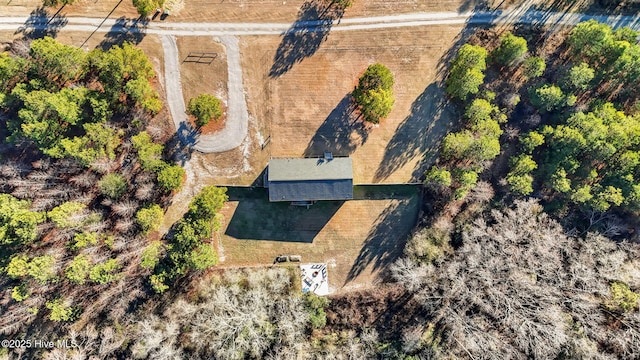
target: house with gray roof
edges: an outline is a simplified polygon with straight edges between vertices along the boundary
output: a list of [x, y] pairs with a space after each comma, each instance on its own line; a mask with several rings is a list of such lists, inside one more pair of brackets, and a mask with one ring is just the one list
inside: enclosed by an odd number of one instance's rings
[[334, 157], [328, 153], [322, 158], [271, 158], [265, 176], [265, 185], [268, 189], [270, 202], [310, 203], [323, 200], [348, 200], [353, 199], [353, 179], [352, 160], [348, 157]]

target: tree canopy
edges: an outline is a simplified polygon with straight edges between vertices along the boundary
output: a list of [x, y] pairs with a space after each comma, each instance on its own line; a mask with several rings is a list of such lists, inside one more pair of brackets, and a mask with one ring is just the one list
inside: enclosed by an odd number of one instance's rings
[[394, 77], [390, 70], [384, 64], [376, 63], [368, 67], [360, 78], [357, 86], [352, 93], [355, 102], [359, 107], [366, 122], [379, 123], [380, 119], [384, 118], [389, 115], [395, 102], [392, 88], [394, 84]]
[[196, 120], [195, 122], [198, 127], [206, 126], [211, 120], [218, 121], [222, 115], [221, 101], [217, 98], [208, 94], [202, 94], [189, 100], [188, 109], [188, 113], [194, 116]]
[[35, 212], [30, 210], [30, 202], [25, 200], [20, 200], [8, 194], [0, 194], [0, 244], [27, 244], [32, 242], [37, 238], [38, 234], [37, 225], [45, 220], [45, 215], [41, 213]]
[[83, 165], [88, 166], [99, 159], [115, 157], [115, 150], [120, 144], [123, 133], [118, 127], [107, 123], [116, 115], [122, 116], [132, 107], [139, 107], [145, 113], [152, 115], [157, 113], [162, 105], [158, 95], [149, 82], [155, 75], [150, 62], [142, 51], [129, 43], [113, 47], [106, 51], [95, 49], [88, 53], [79, 48], [62, 44], [49, 36], [30, 42], [28, 56], [20, 57], [4, 53], [0, 55], [0, 108], [9, 115], [7, 124], [10, 134], [9, 140], [15, 142], [26, 140], [32, 143], [45, 154], [55, 158], [72, 157], [78, 159]]
[[144, 233], [157, 230], [161, 225], [163, 220], [164, 212], [160, 206], [156, 204], [151, 205], [139, 210], [136, 214], [136, 220], [138, 224], [142, 229]]
[[211, 244], [207, 241], [212, 235], [212, 231], [221, 225], [217, 214], [228, 199], [225, 187], [206, 186], [189, 204], [189, 209], [182, 219], [175, 224], [172, 229], [173, 237], [167, 249], [166, 255], [156, 266], [150, 280], [152, 288], [157, 292], [163, 292], [169, 288], [167, 284], [184, 275], [190, 270], [203, 270], [217, 264], [218, 258]]
[[462, 100], [466, 100], [469, 95], [477, 94], [479, 91], [479, 86], [484, 82], [484, 72], [486, 68], [487, 51], [483, 47], [466, 44], [464, 44], [459, 50], [456, 56], [451, 63], [448, 76], [446, 82], [446, 91], [452, 97]]
[[501, 65], [513, 65], [522, 59], [528, 50], [526, 39], [516, 36], [509, 32], [503, 36], [502, 36], [500, 44], [491, 54], [494, 60]]

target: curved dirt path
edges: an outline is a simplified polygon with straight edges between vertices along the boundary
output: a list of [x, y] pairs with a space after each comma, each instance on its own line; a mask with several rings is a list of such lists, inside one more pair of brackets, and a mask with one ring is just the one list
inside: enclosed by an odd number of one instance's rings
[[242, 144], [248, 133], [249, 116], [244, 92], [238, 40], [235, 36], [229, 35], [221, 36], [219, 39], [226, 48], [228, 72], [228, 92], [227, 119], [224, 129], [214, 134], [208, 135], [197, 134], [187, 121], [186, 108], [182, 91], [180, 71], [180, 64], [179, 53], [174, 35], [163, 35], [161, 39], [165, 62], [165, 82], [167, 97], [167, 102], [176, 131], [183, 144], [203, 153], [223, 152], [236, 148]]
[[180, 64], [178, 51], [175, 37], [172, 35], [165, 35], [161, 37], [161, 41], [164, 53], [164, 75], [167, 98], [167, 103], [177, 134], [184, 145], [189, 144], [194, 145], [196, 142], [195, 133], [189, 129], [186, 112], [186, 108], [183, 96], [180, 72]]
[[233, 149], [241, 145], [247, 136], [249, 117], [244, 91], [238, 39], [232, 35], [225, 35], [218, 38], [226, 48], [228, 75], [227, 85], [228, 89], [227, 117], [224, 129], [212, 135], [199, 135], [194, 149], [206, 153], [222, 152]]

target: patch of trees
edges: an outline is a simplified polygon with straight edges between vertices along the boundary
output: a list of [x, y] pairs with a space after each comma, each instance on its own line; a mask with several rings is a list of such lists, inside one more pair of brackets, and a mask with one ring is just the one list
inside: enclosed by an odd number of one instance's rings
[[452, 97], [465, 101], [469, 95], [474, 95], [478, 93], [480, 88], [484, 81], [486, 67], [487, 51], [483, 47], [466, 44], [464, 44], [459, 50], [456, 56], [451, 63], [448, 76], [446, 82], [446, 91]]
[[491, 54], [492, 59], [498, 64], [504, 66], [513, 66], [522, 60], [528, 51], [526, 39], [516, 36], [509, 32], [502, 36], [501, 39], [500, 44]]
[[376, 63], [369, 66], [359, 80], [357, 87], [353, 90], [352, 95], [355, 103], [359, 108], [364, 120], [375, 124], [379, 123], [381, 119], [389, 115], [395, 102], [395, 98], [393, 93], [394, 77], [390, 70], [384, 64]]
[[156, 174], [157, 180], [160, 187], [167, 192], [176, 191], [180, 190], [184, 182], [185, 172], [183, 168], [177, 165], [172, 165], [162, 160], [162, 154], [165, 147], [161, 144], [154, 143], [151, 137], [147, 132], [144, 131], [132, 137], [132, 143], [134, 148], [138, 153], [138, 157], [144, 170], [151, 172]]
[[[562, 47], [545, 61], [542, 57], [530, 56], [526, 39], [509, 33], [502, 36], [497, 47], [489, 52], [479, 45], [464, 44], [451, 64], [446, 89], [451, 97], [463, 100], [465, 122], [463, 131], [448, 134], [443, 141], [439, 163], [425, 174], [425, 184], [445, 195], [453, 188], [454, 199], [461, 199], [468, 193], [489, 163], [506, 144], [511, 148], [507, 172], [500, 174], [514, 195], [538, 194], [556, 209], [578, 208], [586, 211], [635, 210], [638, 206], [638, 161], [638, 116], [634, 115], [640, 102], [638, 86], [639, 82], [640, 47], [636, 42], [638, 33], [628, 28], [613, 30], [607, 25], [591, 20], [579, 24], [571, 31]], [[489, 54], [498, 76], [489, 83], [484, 84], [487, 54]], [[501, 139], [502, 130], [498, 124], [506, 123], [510, 136]], [[541, 53], [549, 50], [533, 49]]]
[[[0, 151], [0, 285], [11, 297], [0, 304], [0, 332], [9, 336], [39, 333], [51, 327], [42, 326], [43, 319], [66, 322], [79, 321], [83, 324], [96, 320], [119, 319], [130, 310], [130, 305], [146, 297], [144, 283], [150, 271], [139, 265], [141, 252], [147, 245], [147, 234], [158, 229], [172, 192], [182, 185], [185, 171], [165, 160], [163, 144], [157, 144], [143, 129], [162, 105], [150, 82], [155, 75], [151, 64], [142, 51], [127, 43], [107, 50], [94, 50], [88, 53], [59, 43], [51, 37], [32, 41], [25, 40], [12, 44], [9, 51], [0, 53], [0, 118], [4, 143]], [[164, 249], [158, 246], [156, 255], [149, 251], [148, 259], [161, 257]]]
[[180, 298], [168, 307], [162, 316], [153, 315], [137, 322], [135, 326], [136, 332], [130, 351], [133, 358], [141, 359], [149, 357], [154, 358], [170, 353], [180, 357], [218, 358], [225, 359], [260, 359], [301, 354], [306, 342], [309, 315], [294, 283], [299, 280], [295, 268], [275, 268], [241, 271], [235, 270], [228, 270], [212, 279], [201, 282], [197, 295], [189, 298]]
[[211, 120], [218, 121], [222, 115], [222, 110], [221, 101], [217, 98], [209, 94], [202, 94], [189, 100], [188, 108], [187, 110], [189, 114], [195, 117], [195, 123], [197, 127], [202, 127], [208, 124]]
[[[634, 357], [640, 350], [640, 342], [636, 332], [640, 323], [638, 307], [640, 280], [635, 270], [639, 249], [637, 244], [616, 243], [601, 235], [589, 233], [583, 238], [569, 237], [557, 222], [549, 218], [537, 202], [517, 200], [513, 207], [491, 213], [455, 226], [462, 239], [460, 247], [453, 252], [446, 252], [437, 262], [423, 257], [419, 251], [413, 251], [393, 267], [394, 277], [416, 294], [426, 313], [418, 335], [402, 337], [406, 354], [422, 358], [458, 357], [563, 358]], [[426, 237], [422, 231], [414, 241], [427, 244], [437, 242], [443, 227], [428, 228]]]
[[23, 57], [3, 53], [0, 58], [0, 106], [8, 115], [7, 127], [10, 132], [9, 140], [16, 143], [25, 140], [32, 143], [45, 154], [54, 158], [73, 157], [87, 167], [100, 159], [114, 160], [117, 147], [121, 144], [123, 132], [107, 122], [115, 115], [121, 116], [134, 106], [151, 114], [157, 113], [162, 105], [156, 92], [148, 81], [155, 76], [151, 64], [141, 50], [128, 43], [104, 51], [99, 49], [86, 53], [81, 49], [62, 44], [50, 37], [31, 41], [28, 54]]
[[300, 280], [298, 267], [273, 267], [262, 269], [227, 269], [201, 281], [192, 296], [181, 296], [171, 303], [146, 316], [134, 319], [125, 330], [132, 341], [124, 347], [127, 357], [138, 359], [166, 357], [170, 355], [179, 358], [252, 359], [289, 358], [318, 359], [374, 358], [379, 352], [384, 358], [385, 350], [377, 351], [386, 345], [378, 343], [378, 336], [375, 330], [359, 328], [359, 335], [354, 331], [346, 331], [324, 334], [314, 324], [313, 316], [323, 313], [328, 303], [326, 298], [302, 295], [297, 284]]
[[[637, 102], [640, 88], [637, 83], [640, 78], [640, 73], [637, 66], [640, 62], [640, 47], [637, 43], [638, 32], [625, 27], [613, 31], [610, 26], [591, 20], [579, 24], [572, 30], [565, 43], [568, 49], [567, 59], [574, 65], [567, 76], [569, 85], [573, 85], [573, 89], [567, 86], [567, 91], [573, 91], [577, 94], [590, 90], [602, 98], [620, 102], [626, 105]], [[577, 80], [579, 85], [571, 84]]]
[[[544, 115], [555, 118], [554, 123], [543, 125], [522, 135], [519, 142], [518, 153], [510, 159], [511, 167], [506, 179], [512, 191], [519, 194], [528, 195], [538, 188], [551, 200], [561, 206], [571, 204], [591, 211], [604, 212], [612, 208], [637, 209], [638, 187], [636, 183], [638, 169], [638, 130], [640, 124], [636, 115], [627, 115], [618, 109], [627, 105], [633, 107], [638, 98], [637, 81], [640, 73], [634, 70], [640, 61], [640, 46], [636, 44], [637, 32], [627, 28], [613, 30], [607, 25], [592, 21], [587, 21], [576, 26], [566, 39], [568, 68], [554, 78], [543, 80], [528, 93], [530, 103]], [[603, 101], [590, 101], [595, 98], [617, 101], [619, 105]]]
[[425, 184], [443, 196], [447, 197], [451, 195], [457, 200], [464, 198], [475, 185], [481, 172], [487, 167], [487, 162], [493, 160], [500, 152], [500, 144], [499, 139], [503, 131], [499, 125], [506, 121], [506, 116], [492, 101], [496, 94], [486, 93], [484, 98], [479, 97], [470, 102], [464, 114], [466, 122], [465, 128], [458, 132], [451, 132], [443, 139], [441, 153], [442, 164], [433, 167], [425, 173]]
[[163, 222], [164, 212], [161, 207], [157, 204], [151, 204], [151, 205], [141, 209], [136, 213], [136, 220], [138, 224], [141, 228], [144, 233], [149, 233], [149, 232], [158, 230], [162, 223]]
[[218, 263], [218, 259], [212, 243], [206, 240], [211, 239], [213, 232], [220, 227], [219, 211], [228, 199], [226, 188], [207, 186], [191, 201], [188, 211], [180, 221], [172, 227], [172, 236], [166, 249], [166, 255], [156, 266], [150, 280], [151, 285], [156, 292], [161, 293], [169, 288], [168, 284], [194, 270], [204, 270]]
[[24, 200], [20, 200], [8, 194], [0, 194], [0, 244], [13, 245], [20, 245], [29, 244], [36, 240], [38, 236], [38, 224], [44, 222], [45, 218], [44, 214], [30, 210], [31, 202]]
[[161, 7], [161, 1], [151, 0], [134, 0], [132, 1], [133, 5], [141, 16], [148, 16], [158, 8]]
[[184, 0], [133, 0], [133, 5], [141, 16], [146, 17], [157, 11], [155, 10], [163, 8], [169, 11], [177, 11], [181, 10], [184, 6]]
[[[564, 123], [555, 126], [547, 125], [522, 137], [521, 148], [524, 153], [513, 158], [514, 167], [508, 176], [518, 176], [525, 174], [532, 179], [531, 173], [538, 168], [533, 174], [540, 180], [542, 190], [553, 193], [556, 201], [568, 202], [602, 212], [612, 207], [623, 206], [628, 209], [638, 209], [640, 192], [636, 179], [636, 175], [640, 169], [640, 155], [638, 145], [640, 130], [640, 123], [637, 117], [627, 115], [617, 110], [611, 102], [596, 106], [590, 113], [578, 112], [571, 115]], [[529, 194], [533, 190], [530, 185], [524, 190], [512, 185], [513, 190], [523, 194]], [[520, 165], [525, 158], [529, 164], [526, 170]], [[532, 144], [531, 138], [540, 139]], [[540, 167], [533, 159], [540, 161]]]

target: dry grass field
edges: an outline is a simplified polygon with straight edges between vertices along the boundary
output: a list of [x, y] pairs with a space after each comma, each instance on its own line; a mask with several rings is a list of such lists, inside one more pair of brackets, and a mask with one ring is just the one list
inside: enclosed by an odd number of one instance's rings
[[[243, 65], [246, 70], [245, 83], [249, 99], [250, 111], [259, 118], [267, 118], [266, 131], [272, 139], [268, 149], [273, 157], [318, 155], [329, 149], [337, 155], [351, 155], [354, 160], [354, 183], [399, 183], [417, 179], [424, 168], [423, 155], [435, 152], [440, 141], [455, 119], [450, 108], [445, 103], [444, 89], [440, 84], [442, 64], [440, 63], [456, 40], [462, 28], [458, 26], [432, 26], [426, 27], [369, 31], [333, 32], [328, 34], [326, 41], [320, 43], [315, 34], [306, 34], [312, 39], [277, 37], [242, 37]], [[349, 94], [353, 89], [360, 74], [373, 62], [381, 62], [388, 66], [395, 75], [396, 105], [389, 117], [376, 127], [365, 130], [350, 107]], [[315, 52], [309, 53], [309, 42], [318, 44]]]
[[303, 262], [325, 262], [329, 264], [329, 278], [331, 290], [338, 292], [371, 285], [380, 280], [381, 271], [402, 253], [407, 236], [415, 224], [418, 215], [419, 197], [416, 190], [396, 193], [393, 199], [370, 200], [366, 199], [343, 202], [320, 202], [309, 209], [291, 206], [287, 203], [269, 203], [264, 189], [254, 189], [249, 196], [234, 199], [226, 204], [222, 212], [225, 218], [223, 227], [217, 237], [222, 266], [268, 265], [273, 263], [275, 257], [282, 254], [301, 255]]
[[[200, 0], [184, 0], [185, 5], [182, 10], [167, 17], [163, 22], [273, 22], [286, 23], [294, 21], [299, 8], [308, 0], [220, 0], [216, 1]], [[594, 0], [561, 0], [552, 2], [548, 0], [390, 0], [355, 0], [354, 5], [345, 12], [345, 18], [351, 17], [374, 16], [415, 12], [471, 11], [475, 9], [501, 9], [520, 6], [538, 6], [555, 10], [582, 11], [593, 7]], [[78, 0], [76, 4], [46, 8], [51, 14], [59, 10], [61, 16], [79, 16], [121, 18], [137, 18], [138, 15], [130, 0]], [[6, 16], [21, 16], [30, 14], [43, 5], [41, 0], [2, 0], [0, 4], [0, 14]], [[151, 20], [161, 22], [160, 18]]]
[[[177, 13], [172, 14], [163, 21], [168, 22], [175, 21], [214, 22], [282, 22], [286, 23], [294, 20], [298, 9], [308, 0], [220, 0], [216, 1], [200, 0], [184, 0], [185, 5], [183, 9]], [[438, 11], [457, 11], [475, 7], [478, 0], [367, 0], [365, 1], [356, 1], [353, 7], [348, 10], [348, 16], [363, 16], [384, 15], [391, 12], [398, 13]], [[67, 16], [79, 16], [104, 17], [111, 13], [111, 18], [126, 17], [135, 19], [138, 15], [130, 0], [79, 0], [75, 4], [63, 6], [61, 13]], [[36, 0], [3, 0], [0, 4], [0, 14], [8, 16], [26, 15], [42, 5], [42, 1]], [[62, 7], [58, 6], [50, 9], [54, 12]], [[158, 18], [153, 21], [162, 21]]]

